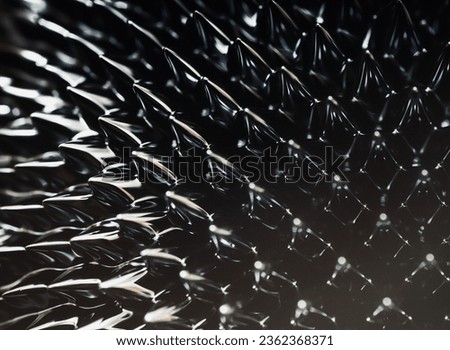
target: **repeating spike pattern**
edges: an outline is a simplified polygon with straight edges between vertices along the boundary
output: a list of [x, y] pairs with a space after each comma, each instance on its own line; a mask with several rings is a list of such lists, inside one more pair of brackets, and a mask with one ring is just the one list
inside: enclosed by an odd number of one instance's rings
[[[0, 329], [243, 329], [247, 328], [344, 329], [450, 328], [450, 187], [450, 108], [449, 1], [340, 1], [235, 0], [219, 1], [3, 0], [0, 9]], [[292, 173], [300, 163], [316, 181]], [[338, 170], [316, 159], [341, 159]]]

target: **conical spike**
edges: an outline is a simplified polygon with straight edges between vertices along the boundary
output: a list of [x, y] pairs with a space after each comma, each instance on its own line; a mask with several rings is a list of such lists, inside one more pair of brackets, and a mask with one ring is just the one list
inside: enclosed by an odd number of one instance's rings
[[357, 79], [356, 96], [359, 99], [372, 110], [380, 111], [382, 104], [385, 100], [390, 90], [389, 86], [385, 80], [380, 68], [370, 51], [367, 51], [362, 59]]
[[267, 86], [267, 94], [273, 103], [280, 103], [280, 108], [284, 111], [294, 114], [306, 112], [310, 106], [312, 101], [312, 96], [305, 85], [295, 74], [285, 67], [280, 67], [282, 68], [270, 76]]
[[257, 28], [260, 33], [262, 39], [279, 49], [290, 53], [294, 48], [300, 33], [299, 29], [294, 21], [280, 4], [273, 0], [269, 0], [259, 9], [257, 17]]
[[70, 94], [75, 102], [81, 108], [82, 114], [83, 119], [89, 127], [95, 130], [99, 130], [98, 121], [98, 117], [101, 115], [107, 114], [114, 110], [117, 110], [117, 105], [115, 101], [112, 97], [103, 95], [103, 91], [89, 91], [89, 89], [79, 88], [74, 88], [69, 86], [67, 89]]
[[152, 132], [144, 122], [139, 119], [132, 123], [131, 124], [129, 119], [125, 117], [116, 117], [102, 116], [98, 118], [100, 126], [106, 135], [108, 141], [108, 145], [113, 151], [116, 154], [120, 157], [126, 158], [129, 155], [125, 154], [126, 148], [133, 150], [140, 146], [143, 143], [150, 140]]
[[202, 86], [206, 96], [207, 102], [206, 110], [207, 114], [212, 121], [217, 124], [223, 127], [230, 127], [234, 122], [236, 118], [236, 114], [241, 108], [238, 104], [227, 92], [211, 81], [207, 79], [202, 79]]
[[172, 50], [165, 47], [163, 50], [166, 59], [169, 64], [175, 78], [175, 79], [181, 88], [189, 90], [196, 86], [201, 78], [201, 76], [195, 69], [179, 56]]
[[94, 175], [106, 166], [108, 161], [115, 158], [115, 154], [106, 146], [104, 144], [103, 140], [99, 139], [97, 133], [91, 134], [86, 134], [80, 133], [77, 138], [70, 141], [59, 146], [61, 153], [73, 170], [85, 175], [90, 174]]
[[373, 34], [369, 43], [369, 49], [378, 55], [386, 55], [403, 67], [408, 68], [411, 64], [415, 56], [420, 53], [422, 46], [417, 35], [412, 21], [407, 9], [401, 0], [396, 0], [389, 4], [376, 19], [373, 30]]
[[227, 53], [231, 40], [223, 31], [207, 18], [202, 13], [198, 11], [194, 11], [192, 15], [192, 19], [195, 25], [199, 39], [200, 39], [201, 47], [204, 51], [208, 57], [217, 59], [221, 58], [224, 64], [224, 58]]
[[120, 236], [117, 223], [107, 222], [100, 222], [92, 226], [80, 235], [72, 238], [70, 241], [71, 246], [74, 252], [89, 261], [111, 264], [117, 264], [123, 262], [128, 258], [138, 253], [140, 249], [138, 244], [132, 242], [125, 239]]
[[[439, 57], [431, 82], [430, 87], [438, 94], [440, 98], [444, 103], [448, 103], [450, 100], [450, 88], [449, 84], [450, 78], [450, 43], [447, 43]], [[448, 115], [449, 111], [445, 114]]]
[[38, 112], [35, 112], [30, 115], [33, 124], [39, 132], [41, 134], [45, 134], [48, 138], [53, 140], [56, 145], [69, 140], [71, 137], [80, 132], [87, 129], [82, 123], [78, 117], [72, 116], [67, 114], [63, 115], [54, 114]]
[[227, 65], [230, 72], [237, 81], [237, 79], [246, 84], [257, 92], [263, 90], [265, 82], [272, 70], [268, 64], [257, 52], [241, 39], [237, 38], [231, 45], [228, 51], [228, 60]]
[[66, 225], [81, 226], [85, 226], [105, 217], [106, 212], [99, 204], [94, 197], [90, 189], [84, 185], [79, 185], [74, 188], [69, 189], [60, 193], [56, 196], [47, 199], [43, 201], [44, 208], [46, 208], [50, 214]]
[[187, 150], [194, 148], [198, 148], [204, 150], [209, 149], [209, 144], [204, 137], [195, 130], [195, 128], [178, 119], [174, 117], [170, 118], [172, 129], [173, 130], [179, 147], [185, 145]]
[[174, 113], [170, 107], [160, 98], [154, 94], [151, 90], [140, 83], [136, 83], [132, 86], [134, 90], [138, 96], [147, 114], [147, 118], [150, 122], [150, 125], [154, 117], [153, 114], [155, 114], [161, 117], [168, 117]]

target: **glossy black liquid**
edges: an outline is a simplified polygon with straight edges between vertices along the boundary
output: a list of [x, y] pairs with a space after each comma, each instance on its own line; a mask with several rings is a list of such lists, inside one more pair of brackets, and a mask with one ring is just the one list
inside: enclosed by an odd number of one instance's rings
[[[450, 163], [450, 1], [244, 1], [163, 0], [153, 1], [3, 0], [0, 7], [0, 329], [90, 328], [161, 329], [311, 328], [316, 329], [444, 329], [450, 327]], [[348, 180], [335, 176], [319, 182], [291, 181], [290, 169], [278, 164], [267, 178], [249, 178], [245, 162], [230, 162], [229, 158], [264, 160], [269, 150], [277, 160], [284, 156], [299, 162], [323, 156], [330, 145], [334, 156], [346, 156], [341, 170]], [[199, 160], [204, 162], [203, 181], [193, 181]], [[325, 175], [326, 168], [312, 164], [312, 173]]]

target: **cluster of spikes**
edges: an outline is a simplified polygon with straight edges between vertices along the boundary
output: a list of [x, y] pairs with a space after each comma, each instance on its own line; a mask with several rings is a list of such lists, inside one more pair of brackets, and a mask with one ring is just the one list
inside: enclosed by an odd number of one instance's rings
[[[402, 1], [176, 0], [141, 1], [133, 0], [2, 0], [0, 12], [0, 329], [315, 329], [450, 328], [450, 156], [450, 1]], [[320, 180], [292, 179], [292, 169], [279, 162], [270, 163], [269, 176], [265, 160], [285, 157], [299, 164], [306, 161]], [[244, 169], [245, 162], [232, 160], [253, 159], [252, 168], [265, 176], [255, 176]], [[327, 165], [340, 158], [339, 170]], [[192, 173], [202, 163], [199, 177]]]

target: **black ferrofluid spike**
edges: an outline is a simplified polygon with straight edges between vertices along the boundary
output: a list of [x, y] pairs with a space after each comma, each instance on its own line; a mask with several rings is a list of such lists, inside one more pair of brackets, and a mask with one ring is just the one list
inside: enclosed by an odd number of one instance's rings
[[420, 1], [254, 1], [106, 1], [5, 0], [0, 5], [0, 329], [447, 329], [450, 325], [450, 197], [450, 108], [449, 1], [431, 5]]

